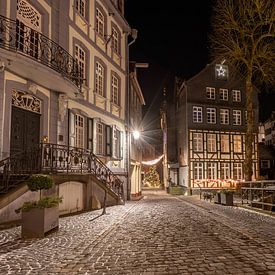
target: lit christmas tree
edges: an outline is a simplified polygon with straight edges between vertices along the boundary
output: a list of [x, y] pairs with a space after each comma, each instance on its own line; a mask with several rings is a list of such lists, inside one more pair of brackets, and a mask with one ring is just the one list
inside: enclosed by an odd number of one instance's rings
[[159, 187], [160, 185], [160, 181], [158, 172], [156, 170], [156, 166], [152, 166], [148, 169], [150, 170], [145, 174], [144, 179], [144, 185], [150, 187]]

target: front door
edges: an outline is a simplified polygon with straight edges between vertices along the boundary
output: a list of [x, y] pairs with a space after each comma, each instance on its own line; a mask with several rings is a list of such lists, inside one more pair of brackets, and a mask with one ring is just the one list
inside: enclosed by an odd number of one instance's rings
[[10, 151], [10, 155], [12, 155], [22, 151], [31, 149], [35, 147], [39, 144], [40, 130], [40, 114], [39, 114], [19, 108], [12, 106], [11, 129]]

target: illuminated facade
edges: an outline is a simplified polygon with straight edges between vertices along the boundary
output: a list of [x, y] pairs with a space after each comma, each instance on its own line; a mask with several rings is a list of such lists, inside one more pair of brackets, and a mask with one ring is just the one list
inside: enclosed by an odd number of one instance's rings
[[[41, 142], [54, 144], [55, 148], [71, 147], [89, 150], [95, 154], [107, 167], [124, 181], [126, 190], [126, 129], [126, 97], [128, 81], [128, 34], [132, 31], [124, 17], [124, 0], [105, 1], [97, 0], [40, 1], [32, 0], [1, 0], [0, 5], [0, 123], [0, 159], [4, 159], [21, 151], [33, 148]], [[75, 166], [79, 165], [79, 158], [75, 158]], [[64, 158], [59, 156], [60, 165]]]
[[[234, 187], [236, 181], [244, 179], [245, 142], [246, 121], [245, 101], [246, 99], [244, 81], [240, 79], [226, 63], [213, 62], [199, 73], [187, 81], [177, 82], [175, 92], [176, 96], [175, 100], [176, 104], [174, 113], [175, 119], [174, 124], [177, 148], [174, 156], [170, 154], [170, 157], [178, 160], [169, 166], [177, 168], [171, 170], [178, 172], [178, 184], [188, 187], [189, 189], [204, 188], [211, 188]], [[255, 136], [253, 146], [253, 178], [257, 177], [258, 171], [257, 129], [255, 126]], [[258, 125], [258, 105], [257, 94], [255, 93], [253, 102], [254, 110], [255, 125]]]

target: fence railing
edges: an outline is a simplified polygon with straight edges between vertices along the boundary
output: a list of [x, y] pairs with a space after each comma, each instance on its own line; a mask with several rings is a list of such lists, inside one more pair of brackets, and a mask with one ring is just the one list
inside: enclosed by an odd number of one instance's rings
[[10, 19], [0, 15], [0, 47], [10, 51], [16, 52], [33, 59], [55, 70], [74, 83], [78, 87], [80, 88], [83, 81], [78, 63], [67, 51], [55, 42], [44, 35], [24, 25], [18, 21]]
[[258, 181], [242, 182], [241, 185], [241, 196], [242, 204], [247, 204], [252, 207], [255, 207], [260, 208], [264, 210], [275, 211], [275, 179], [274, 181], [270, 180], [271, 181]]

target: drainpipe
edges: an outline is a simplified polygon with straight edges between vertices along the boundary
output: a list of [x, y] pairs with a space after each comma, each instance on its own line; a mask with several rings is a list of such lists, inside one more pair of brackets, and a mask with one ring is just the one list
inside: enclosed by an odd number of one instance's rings
[[130, 150], [131, 144], [130, 113], [130, 70], [129, 65], [130, 61], [129, 48], [136, 40], [138, 31], [135, 29], [131, 29], [131, 37], [134, 39], [129, 43], [128, 43], [126, 48], [127, 72], [126, 71], [127, 80], [126, 78], [127, 83], [126, 88], [127, 86], [126, 95], [126, 104], [127, 108], [126, 115], [126, 146], [127, 150], [126, 154], [126, 158], [127, 164], [126, 162], [127, 172], [127, 200], [130, 200], [131, 196], [131, 180], [130, 176], [131, 162], [131, 155]]

